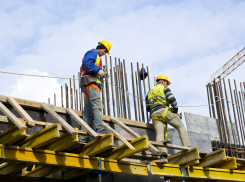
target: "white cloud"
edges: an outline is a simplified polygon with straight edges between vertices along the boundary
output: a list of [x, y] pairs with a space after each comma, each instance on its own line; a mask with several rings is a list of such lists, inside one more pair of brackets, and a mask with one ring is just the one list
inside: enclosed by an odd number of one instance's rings
[[[98, 40], [106, 39], [112, 43], [111, 56], [126, 59], [127, 74], [130, 78], [130, 62], [140, 62], [149, 67], [151, 78], [160, 74], [166, 74], [172, 82], [171, 88], [178, 100], [179, 105], [192, 105], [207, 104], [206, 91], [205, 85], [212, 74], [244, 47], [244, 41], [245, 21], [244, 17], [245, 7], [245, 2], [223, 1], [185, 1], [162, 5], [141, 5], [145, 1], [140, 1], [140, 8], [138, 2], [110, 1], [103, 2], [97, 1], [84, 5], [79, 3], [66, 5], [65, 1], [61, 1], [57, 9], [54, 4], [46, 2], [23, 3], [2, 5], [6, 7], [0, 9], [0, 20], [3, 27], [0, 31], [1, 50], [0, 61], [0, 68], [8, 71], [23, 72], [27, 73], [31, 70], [38, 70], [39, 74], [47, 73], [54, 76], [69, 77], [77, 75], [84, 52], [96, 46]], [[60, 93], [59, 86], [65, 83], [58, 80], [42, 81], [35, 82], [35, 88], [25, 90], [26, 86], [31, 85], [31, 78], [11, 77], [6, 83], [1, 74], [0, 84], [4, 83], [5, 87], [1, 92], [33, 100], [47, 101], [47, 97], [52, 97], [54, 92]], [[184, 108], [180, 110], [205, 115], [209, 114], [207, 108]], [[233, 78], [238, 78], [244, 68], [237, 70]], [[35, 93], [35, 89], [40, 91], [46, 88], [43, 96]], [[9, 92], [10, 87], [16, 91]], [[131, 89], [131, 81], [128, 85]], [[43, 86], [48, 83], [48, 87]]]

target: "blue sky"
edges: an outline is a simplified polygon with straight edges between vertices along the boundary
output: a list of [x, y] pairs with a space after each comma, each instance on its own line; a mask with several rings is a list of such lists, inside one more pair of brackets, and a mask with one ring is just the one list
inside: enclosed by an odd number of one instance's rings
[[[166, 74], [172, 82], [171, 88], [178, 101], [179, 105], [192, 105], [207, 104], [206, 91], [206, 84], [212, 74], [230, 59], [245, 46], [245, 1], [222, 0], [206, 1], [142, 1], [78, 1], [58, 0], [50, 1], [46, 0], [40, 1], [6, 1], [0, 0], [1, 4], [0, 9], [0, 70], [14, 72], [69, 77], [77, 75], [84, 53], [88, 50], [95, 47], [99, 40], [107, 40], [112, 43], [111, 56], [126, 59], [126, 66], [129, 74], [130, 63], [140, 62], [149, 67], [152, 77], [161, 74]], [[48, 97], [53, 97], [53, 93], [60, 94], [60, 86], [65, 84], [64, 80], [33, 78], [0, 74], [0, 84], [5, 86], [1, 88], [0, 94], [38, 101], [47, 102]], [[208, 107], [204, 108], [181, 108], [179, 112], [190, 112], [203, 115], [208, 115]], [[241, 75], [244, 75], [244, 64], [228, 77], [243, 82]]]

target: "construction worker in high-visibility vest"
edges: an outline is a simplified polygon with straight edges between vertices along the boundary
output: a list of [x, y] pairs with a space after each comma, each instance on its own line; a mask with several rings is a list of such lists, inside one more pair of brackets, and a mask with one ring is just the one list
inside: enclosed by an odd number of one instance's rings
[[[96, 49], [92, 49], [86, 52], [83, 58], [81, 69], [81, 73], [82, 75], [80, 83], [81, 89], [85, 96], [84, 99], [84, 104], [83, 119], [88, 125], [93, 126], [93, 123], [97, 133], [105, 133], [103, 134], [111, 133], [112, 131], [106, 129], [102, 121], [102, 113], [103, 105], [102, 103], [100, 94], [101, 90], [101, 78], [107, 77], [107, 73], [102, 70], [102, 62], [100, 57], [106, 55], [104, 54], [109, 54], [110, 48], [111, 50], [111, 45], [108, 41], [104, 40], [103, 40], [99, 42], [98, 43], [98, 47], [97, 45]], [[86, 136], [80, 136], [79, 138], [81, 142], [86, 142]], [[81, 127], [82, 130], [86, 130], [84, 129]]]
[[[169, 124], [178, 130], [181, 141], [183, 146], [190, 146], [190, 143], [188, 135], [184, 125], [177, 115], [178, 111], [177, 101], [176, 100], [170, 89], [168, 87], [171, 83], [168, 79], [168, 77], [164, 75], [159, 75], [156, 80], [157, 81], [157, 85], [152, 88], [148, 93], [146, 97], [146, 107], [148, 112], [150, 112], [156, 134], [156, 142], [160, 142], [167, 138], [167, 124]], [[166, 148], [162, 147], [158, 147], [158, 148], [161, 153], [162, 158], [167, 158], [168, 153], [167, 152]], [[164, 138], [164, 132], [166, 126], [166, 133]], [[169, 105], [169, 103], [172, 107], [170, 110]]]

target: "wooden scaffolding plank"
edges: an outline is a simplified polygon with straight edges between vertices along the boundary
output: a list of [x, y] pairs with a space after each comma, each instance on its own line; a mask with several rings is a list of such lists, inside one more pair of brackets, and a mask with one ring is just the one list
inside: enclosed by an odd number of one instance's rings
[[31, 164], [28, 163], [16, 164], [9, 163], [5, 163], [1, 165], [0, 168], [0, 174], [5, 175], [11, 175], [16, 173], [20, 171], [22, 170], [20, 169], [22, 169], [31, 165]]
[[56, 139], [60, 137], [59, 128], [58, 130], [59, 124], [55, 123], [54, 124], [35, 133], [26, 138], [25, 140], [18, 143], [17, 145], [19, 145], [23, 147], [38, 148], [39, 148], [46, 145], [51, 143], [56, 140]]
[[71, 109], [67, 108], [67, 113], [71, 115], [78, 123], [79, 124], [84, 128], [85, 128], [90, 135], [96, 138], [100, 137], [99, 136], [86, 122], [82, 119]]
[[[131, 126], [139, 127], [140, 128], [145, 128], [149, 129], [154, 130], [153, 124], [146, 123], [132, 120], [124, 119], [120, 118], [116, 118], [118, 119], [125, 124]], [[15, 98], [15, 99], [22, 107], [26, 107], [36, 109], [42, 109], [41, 105], [44, 103], [33, 101], [23, 99]], [[66, 108], [56, 106], [52, 105], [49, 105], [54, 111], [58, 113], [67, 114]], [[4, 103], [8, 103], [7, 100], [7, 96], [0, 95], [0, 101]], [[111, 116], [109, 116], [103, 115], [102, 118], [105, 121], [110, 122]], [[76, 112], [77, 115], [81, 117], [82, 115], [82, 111], [76, 110], [73, 111]]]
[[18, 103], [15, 99], [11, 97], [7, 97], [7, 100], [15, 109], [27, 123], [29, 126], [35, 126], [35, 122], [29, 115]]
[[160, 164], [164, 164], [168, 162], [168, 160], [166, 159], [157, 159], [155, 160], [149, 160], [143, 161], [143, 163], [148, 164], [153, 163]]
[[125, 138], [112, 128], [107, 124], [104, 122], [103, 121], [104, 126], [109, 130], [112, 130], [114, 134], [114, 136], [124, 143], [127, 147], [128, 145], [128, 148], [135, 150], [136, 150]]
[[237, 169], [237, 167], [236, 158], [234, 157], [227, 157], [227, 159], [220, 164], [213, 167], [216, 167], [214, 168], [228, 169], [232, 170]]
[[[1, 144], [10, 145], [16, 142], [25, 138], [26, 136], [26, 130], [21, 130], [15, 126], [13, 126], [11, 127], [0, 134], [0, 142]], [[25, 121], [22, 122], [25, 124]]]
[[71, 126], [61, 117], [53, 110], [46, 104], [42, 104], [42, 108], [47, 112], [58, 122], [71, 134], [77, 134], [77, 131]]
[[[3, 123], [4, 124], [9, 122], [7, 116], [0, 115], [0, 123]], [[13, 123], [12, 122], [12, 124], [13, 124]]]
[[22, 176], [35, 177], [45, 177], [49, 175], [59, 171], [65, 169], [65, 167], [60, 167], [49, 165], [44, 165], [46, 166], [41, 166], [29, 172], [22, 175]]
[[105, 158], [121, 160], [122, 159], [130, 156], [135, 154], [136, 153], [149, 149], [148, 136], [145, 135], [135, 139], [136, 140], [131, 141], [131, 143], [134, 147], [137, 150], [131, 149], [130, 149], [124, 144], [120, 146], [115, 148], [110, 152], [109, 153], [104, 155]]
[[[71, 134], [67, 132], [63, 134], [59, 137], [58, 136], [56, 140], [52, 142], [53, 143], [46, 147], [45, 148], [45, 149], [55, 151], [61, 151], [73, 145], [78, 142], [79, 142], [78, 135], [79, 134], [75, 134], [71, 135]], [[78, 128], [75, 128], [76, 131], [78, 131]]]
[[173, 164], [184, 165], [196, 160], [200, 159], [199, 153], [199, 149], [200, 148], [196, 147], [194, 148], [193, 148], [187, 151], [182, 151], [172, 155], [167, 158], [168, 160], [168, 164]]
[[109, 133], [99, 138], [98, 138], [94, 140], [93, 141], [88, 143], [82, 148], [76, 151], [80, 153], [80, 155], [86, 155], [91, 156], [96, 155], [100, 153], [102, 153], [110, 149], [114, 146], [114, 137], [113, 133]]
[[[123, 123], [114, 117], [111, 117], [111, 121], [112, 121], [116, 124], [118, 125], [131, 135], [134, 137], [138, 138], [141, 136], [128, 127]], [[154, 153], [158, 154], [161, 152], [156, 148], [150, 143], [149, 142], [150, 151], [151, 149]]]
[[0, 110], [12, 121], [15, 125], [16, 126], [21, 130], [25, 130], [27, 129], [26, 125], [25, 125], [9, 110], [1, 101], [0, 103]]
[[215, 165], [217, 165], [223, 162], [224, 160], [225, 162], [227, 158], [225, 153], [225, 149], [222, 149], [209, 153], [205, 156], [200, 159], [200, 164], [197, 166], [202, 167], [209, 167]]

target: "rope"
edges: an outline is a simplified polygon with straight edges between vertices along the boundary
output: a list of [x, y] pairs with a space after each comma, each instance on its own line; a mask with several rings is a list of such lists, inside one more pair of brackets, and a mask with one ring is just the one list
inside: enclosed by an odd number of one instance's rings
[[68, 78], [58, 77], [50, 76], [36, 75], [26, 74], [16, 73], [8, 72], [0, 71], [0, 73], [12, 74], [17, 75], [27, 76], [42, 77], [50, 78], [63, 79], [74, 79], [79, 80], [79, 78]]
[[[0, 71], [0, 73], [3, 73], [17, 75], [28, 76], [39, 77], [50, 78], [63, 79], [67, 79], [80, 80], [80, 78], [70, 78], [58, 77], [50, 76], [36, 75], [26, 74], [16, 73], [10, 72]], [[214, 103], [214, 104], [206, 105], [201, 105], [185, 106], [177, 106], [180, 107], [201, 107], [212, 106], [216, 105], [215, 103], [218, 102], [219, 102], [219, 100]], [[131, 93], [122, 89], [119, 87], [115, 85], [112, 84], [114, 83], [107, 82], [110, 84], [115, 87], [116, 87], [121, 90], [123, 91], [127, 94], [129, 94], [137, 98], [137, 99], [141, 99], [139, 97], [135, 96]], [[230, 101], [224, 98], [223, 98], [216, 96], [214, 96], [222, 100], [225, 100], [236, 106], [241, 107], [245, 109], [245, 107], [243, 106], [241, 106]], [[145, 101], [144, 99], [141, 100]]]

